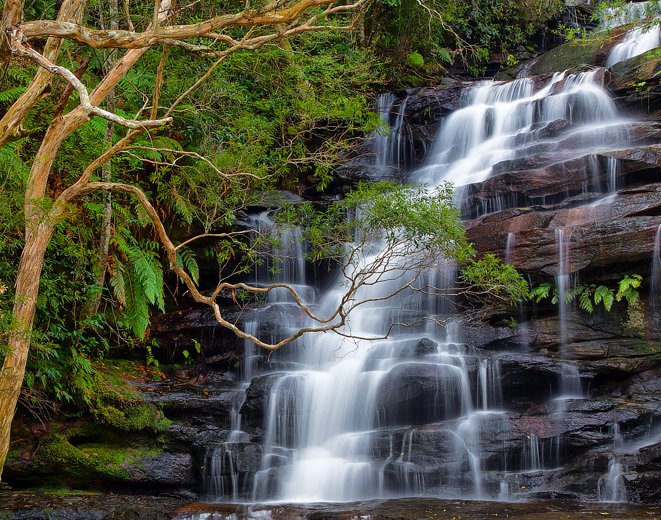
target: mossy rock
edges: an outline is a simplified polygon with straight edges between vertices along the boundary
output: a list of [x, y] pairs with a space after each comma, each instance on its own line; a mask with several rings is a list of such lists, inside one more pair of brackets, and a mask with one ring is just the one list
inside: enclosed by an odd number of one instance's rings
[[94, 417], [98, 423], [114, 428], [118, 430], [129, 431], [135, 431], [150, 430], [156, 432], [165, 431], [172, 422], [165, 418], [162, 411], [151, 403], [135, 403], [129, 405], [124, 409], [120, 409], [114, 406], [102, 404], [96, 406], [93, 410]]
[[642, 91], [653, 90], [658, 90], [661, 73], [661, 48], [656, 48], [640, 55], [613, 65], [611, 72], [612, 77], [611, 82], [612, 87], [619, 93], [624, 92], [635, 94]]
[[603, 66], [607, 58], [610, 45], [610, 40], [607, 33], [592, 36], [587, 39], [576, 40], [562, 45], [542, 55], [534, 60], [530, 66], [528, 74], [533, 75], [549, 74], [565, 70], [576, 70], [589, 66]]
[[92, 443], [85, 443], [74, 446], [70, 441], [70, 437], [66, 434], [57, 432], [50, 435], [43, 440], [36, 455], [37, 460], [41, 465], [51, 468], [56, 468], [58, 472], [74, 479], [83, 481], [87, 478], [117, 481], [130, 481], [130, 466], [139, 465], [144, 461], [158, 456], [162, 451], [160, 447], [145, 446], [135, 443], [129, 443], [128, 445]]

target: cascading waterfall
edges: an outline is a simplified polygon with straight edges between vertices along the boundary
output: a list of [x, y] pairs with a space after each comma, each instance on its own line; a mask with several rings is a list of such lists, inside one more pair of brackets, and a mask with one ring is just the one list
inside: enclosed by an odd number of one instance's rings
[[636, 22], [659, 13], [657, 9], [658, 2], [643, 1], [645, 2], [629, 2], [625, 4], [608, 8], [603, 11], [599, 26], [604, 29], [610, 29]]
[[611, 67], [619, 62], [627, 60], [657, 47], [661, 44], [661, 29], [659, 25], [659, 13], [656, 8], [659, 4], [651, 2], [631, 2], [624, 5], [605, 10], [604, 17], [601, 21], [601, 28], [610, 29], [635, 22], [650, 17], [654, 17], [647, 26], [634, 28], [628, 31], [623, 40], [612, 48], [607, 59], [606, 66]]
[[[498, 353], [489, 356], [461, 342], [461, 327], [451, 315], [439, 320], [426, 320], [423, 326], [394, 329], [386, 340], [359, 341], [324, 333], [299, 339], [287, 350], [293, 362], [275, 375], [266, 400], [262, 463], [252, 482], [252, 499], [294, 502], [342, 501], [428, 494], [446, 497], [511, 499], [520, 492], [519, 478], [529, 471], [546, 471], [559, 466], [563, 439], [552, 432], [547, 436], [531, 431], [515, 457], [494, 457], [484, 444], [497, 442], [498, 434], [511, 428], [501, 385], [501, 365]], [[550, 161], [585, 158], [586, 182], [600, 193], [615, 190], [615, 177], [595, 186], [595, 153], [621, 146], [627, 139], [627, 121], [620, 117], [599, 82], [598, 71], [574, 75], [558, 73], [539, 89], [531, 79], [523, 78], [509, 83], [483, 82], [466, 94], [463, 107], [444, 120], [426, 166], [411, 175], [411, 180], [434, 186], [448, 180], [458, 187], [456, 198], [466, 214], [475, 216], [517, 205], [520, 201], [502, 198], [471, 206], [462, 187], [482, 182], [499, 173], [498, 163], [522, 161], [534, 156]], [[353, 312], [346, 332], [359, 337], [379, 337], [388, 332], [390, 323], [404, 321], [405, 316], [436, 317], [447, 309], [422, 292], [404, 293], [383, 301], [400, 279], [362, 288], [356, 299], [371, 300]], [[395, 97], [382, 97], [378, 108], [396, 128], [375, 147], [380, 155], [375, 161], [377, 170], [387, 169], [392, 161], [402, 161], [400, 136], [404, 122], [404, 100], [394, 109]], [[572, 223], [557, 229], [559, 254], [558, 285], [566, 291], [571, 276], [567, 251]], [[577, 370], [568, 364], [550, 397], [583, 398]], [[320, 314], [335, 307], [343, 289], [340, 280], [314, 302]], [[426, 274], [437, 287], [452, 280], [453, 268]], [[285, 268], [279, 280], [304, 286], [299, 263], [296, 271]], [[293, 313], [277, 313], [278, 326], [292, 331], [301, 322], [291, 323]], [[560, 121], [567, 122], [561, 134], [548, 134], [548, 128]], [[267, 307], [290, 308], [284, 296], [281, 301], [269, 301]], [[514, 247], [514, 234], [508, 242], [508, 250]], [[262, 318], [255, 314], [255, 331]], [[561, 411], [552, 415], [562, 421]]]
[[410, 145], [410, 140], [405, 123], [405, 116], [408, 98], [398, 99], [393, 93], [382, 94], [377, 100], [376, 110], [380, 117], [382, 123], [386, 128], [374, 133], [374, 164], [377, 174], [386, 175], [402, 167], [412, 152]]
[[[578, 158], [585, 161], [585, 180], [588, 185], [595, 174], [593, 154], [595, 150], [604, 151], [622, 146], [628, 139], [628, 122], [619, 115], [611, 99], [598, 82], [599, 70], [572, 75], [557, 72], [542, 89], [535, 90], [533, 79], [523, 78], [507, 83], [486, 82], [465, 94], [466, 107], [456, 111], [443, 121], [436, 143], [426, 166], [413, 175], [413, 180], [435, 186], [443, 181], [450, 181], [456, 186], [457, 200], [466, 216], [475, 217], [523, 204], [546, 203], [538, 200], [523, 201], [496, 194], [486, 200], [480, 200], [476, 208], [465, 203], [465, 186], [483, 182], [489, 178], [497, 164], [518, 164], [531, 157], [546, 159], [549, 163]], [[568, 127], [559, 140], [550, 130], [558, 121], [567, 121]]]
[[606, 65], [610, 67], [616, 64], [644, 53], [659, 46], [661, 35], [661, 31], [659, 25], [655, 24], [646, 28], [638, 28], [628, 32], [624, 40], [616, 45], [609, 54]]
[[[257, 364], [261, 358], [252, 342], [245, 340], [242, 368], [242, 383], [238, 388], [230, 416], [230, 431], [225, 442], [208, 446], [205, 453], [203, 478], [205, 490], [208, 494], [227, 500], [237, 501], [242, 497], [243, 477], [240, 473], [238, 460], [241, 445], [250, 442], [250, 435], [241, 430], [241, 417], [240, 410], [245, 398], [245, 391], [254, 375], [260, 370]], [[248, 222], [256, 235], [264, 238], [267, 245], [262, 247], [261, 256], [264, 262], [256, 267], [253, 283], [258, 286], [276, 282], [286, 283], [294, 287], [305, 302], [310, 302], [315, 298], [316, 289], [306, 283], [305, 245], [302, 239], [300, 229], [274, 223], [268, 211], [249, 217]], [[281, 328], [270, 327], [272, 341], [276, 340], [277, 336], [287, 334], [298, 325], [291, 320], [292, 306], [288, 290], [276, 289], [267, 294], [264, 306], [245, 319], [244, 327], [247, 332], [265, 338], [260, 326], [268, 322], [278, 322]], [[276, 238], [272, 242], [269, 237]]]

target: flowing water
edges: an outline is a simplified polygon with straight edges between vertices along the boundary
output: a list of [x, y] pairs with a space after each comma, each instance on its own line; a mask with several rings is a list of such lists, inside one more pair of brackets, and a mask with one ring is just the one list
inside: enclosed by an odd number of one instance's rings
[[659, 25], [654, 25], [647, 28], [639, 28], [629, 31], [622, 42], [618, 43], [609, 54], [606, 65], [610, 67], [616, 64], [644, 53], [659, 46], [660, 42], [661, 32]]
[[628, 31], [623, 40], [612, 48], [607, 59], [606, 66], [611, 67], [617, 63], [627, 60], [657, 47], [661, 44], [661, 32], [658, 2], [634, 2], [606, 10], [600, 26], [604, 29], [610, 29], [642, 20], [646, 18], [651, 18], [647, 26], [634, 28]]
[[[305, 336], [272, 357], [269, 367], [278, 368], [268, 380], [260, 467], [250, 482], [241, 482], [238, 453], [247, 436], [241, 429], [240, 413], [233, 422], [233, 437], [209, 449], [205, 458], [207, 491], [216, 497], [293, 503], [334, 502], [427, 495], [460, 498], [513, 500], [522, 494], [530, 472], [536, 475], [562, 467], [563, 439], [559, 434], [530, 426], [515, 446], [499, 446], [516, 425], [510, 421], [511, 396], [505, 395], [501, 383], [507, 354], [489, 353], [465, 344], [461, 323], [446, 301], [413, 290], [383, 299], [409, 280], [404, 265], [393, 263], [382, 283], [364, 286], [356, 297], [368, 302], [354, 309], [344, 334], [373, 340], [360, 340], [329, 333]], [[443, 121], [425, 166], [412, 174], [409, 180], [435, 186], [450, 180], [456, 187], [456, 199], [466, 215], [474, 217], [516, 206], [523, 201], [502, 196], [480, 201], [469, 198], [470, 189], [534, 157], [541, 165], [571, 160], [582, 160], [586, 189], [607, 204], [616, 194], [617, 162], [600, 163], [595, 155], [627, 144], [627, 120], [620, 116], [600, 83], [599, 71], [574, 75], [557, 73], [542, 87], [526, 77], [509, 83], [484, 82], [467, 91], [462, 107]], [[277, 281], [291, 283], [321, 316], [335, 307], [344, 289], [342, 277], [319, 296], [307, 281], [305, 251], [296, 230], [280, 229], [283, 246], [266, 252], [267, 262], [256, 274], [256, 284]], [[407, 100], [383, 95], [377, 108], [391, 126], [390, 134], [375, 137], [375, 178], [390, 168], [401, 168], [407, 156], [405, 113]], [[560, 366], [556, 381], [548, 383], [549, 417], [562, 423], [566, 407], [552, 404], [586, 400], [577, 368], [563, 358], [562, 349], [569, 340], [565, 327], [569, 303], [560, 304], [561, 339]], [[274, 341], [305, 323], [285, 292], [274, 292], [245, 325], [252, 333], [268, 330]], [[557, 258], [556, 281], [561, 298], [576, 280], [571, 261], [571, 219], [556, 228]], [[614, 501], [623, 499], [622, 467], [616, 459], [601, 480], [593, 498]], [[434, 287], [452, 287], [455, 267], [451, 265], [423, 274]], [[252, 377], [265, 373], [247, 344], [243, 390], [249, 385]], [[275, 228], [267, 213], [254, 217], [253, 226], [262, 230]], [[355, 269], [370, 264], [378, 253], [378, 242], [374, 242]], [[511, 257], [515, 244], [515, 234], [509, 234], [505, 254]]]
[[[252, 501], [273, 500], [291, 502], [349, 501], [370, 498], [429, 494], [465, 498], [510, 498], [508, 483], [518, 471], [538, 470], [558, 465], [561, 439], [556, 436], [540, 439], [531, 432], [529, 444], [522, 448], [521, 467], [507, 467], [507, 461], [485, 460], [483, 432], [498, 432], [510, 428], [503, 400], [499, 359], [463, 345], [457, 324], [448, 319], [394, 330], [386, 340], [359, 341], [328, 334], [310, 336], [294, 345], [296, 368], [280, 372], [270, 390], [264, 433], [262, 464], [253, 481]], [[460, 187], [487, 180], [496, 164], [547, 154], [564, 159], [588, 156], [587, 165], [593, 153], [620, 146], [627, 138], [626, 126], [593, 72], [576, 75], [557, 74], [537, 90], [532, 79], [520, 79], [506, 84], [486, 82], [469, 91], [464, 100], [465, 107], [449, 116], [442, 124], [434, 149], [425, 167], [412, 175], [412, 179], [433, 186], [447, 180]], [[421, 293], [404, 293], [388, 300], [381, 300], [401, 279], [366, 287], [357, 297], [373, 301], [355, 309], [346, 332], [362, 337], [380, 337], [388, 332], [389, 323], [404, 321], [413, 309], [417, 317], [434, 316], [439, 310]], [[375, 167], [380, 171], [401, 160], [405, 99], [397, 102], [392, 95], [380, 98], [379, 110], [393, 126], [389, 135], [377, 138]], [[557, 229], [559, 254], [557, 279], [561, 295], [570, 282], [568, 253], [571, 230]], [[579, 374], [572, 364], [562, 367], [561, 385], [552, 398], [583, 398]], [[342, 290], [341, 280], [318, 300], [320, 311], [333, 309]], [[559, 120], [568, 121], [568, 127], [560, 138], [544, 138], [543, 128]], [[509, 206], [510, 201], [503, 199], [498, 206], [466, 209], [477, 214]], [[462, 189], [458, 189], [458, 204], [462, 204]], [[604, 191], [615, 188], [612, 178]], [[612, 487], [608, 479], [604, 493]]]
[[399, 100], [393, 93], [382, 94], [377, 100], [376, 110], [380, 117], [384, 128], [373, 135], [374, 163], [376, 176], [390, 174], [406, 165], [407, 159], [411, 157], [412, 150], [410, 146], [411, 140], [405, 124], [405, 116], [408, 97]]

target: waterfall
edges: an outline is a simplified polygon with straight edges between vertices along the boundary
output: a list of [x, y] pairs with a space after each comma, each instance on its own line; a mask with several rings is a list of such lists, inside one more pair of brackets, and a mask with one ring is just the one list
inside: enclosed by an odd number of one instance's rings
[[600, 29], [610, 29], [636, 22], [659, 13], [658, 12], [658, 2], [644, 1], [646, 2], [630, 2], [617, 6], [604, 9], [601, 14], [600, 25]]
[[633, 29], [627, 33], [623, 41], [614, 46], [609, 55], [607, 61], [606, 66], [611, 67], [617, 63], [635, 57], [659, 46], [660, 42], [661, 32], [659, 25], [655, 24], [649, 27]]
[[[513, 484], [526, 471], [548, 471], [561, 465], [562, 435], [529, 432], [512, 456], [493, 456], [502, 433], [511, 429], [502, 384], [503, 374], [498, 352], [489, 355], [462, 342], [462, 328], [450, 309], [423, 292], [405, 291], [386, 299], [407, 277], [406, 264], [389, 264], [390, 274], [382, 283], [363, 286], [355, 300], [367, 302], [355, 308], [341, 337], [331, 333], [305, 336], [286, 348], [289, 363], [280, 365], [266, 396], [261, 465], [252, 482], [252, 499], [294, 502], [347, 501], [428, 494], [450, 498], [510, 498], [522, 488]], [[594, 154], [619, 147], [627, 138], [627, 121], [621, 118], [600, 83], [599, 71], [574, 75], [558, 73], [539, 89], [529, 77], [507, 83], [482, 82], [465, 94], [462, 108], [449, 115], [442, 123], [426, 165], [410, 175], [412, 181], [434, 186], [448, 180], [457, 186], [456, 199], [467, 214], [478, 215], [518, 204], [506, 197], [472, 208], [467, 187], [508, 171], [506, 167], [536, 156], [544, 164], [585, 157], [586, 181], [598, 175], [590, 169], [599, 167]], [[406, 101], [384, 95], [379, 101], [379, 110], [392, 129], [388, 136], [375, 137], [377, 179], [384, 170], [401, 167]], [[558, 251], [557, 283], [562, 303], [573, 277], [569, 255], [572, 221], [555, 227]], [[577, 367], [562, 362], [559, 397], [577, 399], [584, 398]], [[344, 289], [342, 276], [324, 294], [307, 296], [321, 315], [335, 307]], [[289, 330], [301, 325], [300, 316], [277, 297], [266, 305], [283, 307], [274, 327]], [[422, 277], [436, 287], [453, 284], [455, 266], [426, 272]], [[304, 269], [299, 262], [281, 270], [278, 279], [305, 287]], [[354, 269], [370, 263], [379, 252], [376, 239]], [[566, 326], [567, 306], [563, 303], [560, 312], [562, 350], [568, 342]], [[298, 240], [292, 231], [287, 253], [271, 252], [298, 259]], [[595, 188], [615, 190], [615, 173]], [[563, 422], [563, 411], [551, 411], [552, 420]], [[506, 246], [508, 256], [514, 246], [514, 233]], [[390, 327], [409, 320], [410, 326]], [[519, 465], [511, 466], [519, 453]], [[379, 339], [352, 339], [348, 336]]]
[[[472, 218], [520, 205], [520, 200], [495, 193], [490, 199], [479, 201], [479, 207], [470, 207], [466, 200], [466, 186], [480, 183], [501, 172], [494, 166], [501, 165], [517, 166], [533, 156], [551, 163], [584, 157], [586, 164], [586, 182], [595, 175], [595, 165], [590, 164], [590, 157], [595, 150], [604, 151], [617, 148], [628, 140], [628, 121], [619, 115], [613, 102], [599, 83], [599, 70], [572, 75], [556, 72], [543, 88], [535, 90], [532, 78], [521, 78], [508, 83], [484, 82], [464, 96], [465, 107], [454, 112], [444, 120], [426, 166], [417, 171], [412, 180], [432, 185], [445, 181], [451, 181], [457, 189], [457, 201], [466, 216]], [[560, 120], [567, 123], [566, 131], [558, 136], [553, 128]], [[537, 201], [523, 201], [529, 203], [540, 203]]]
[[[210, 495], [229, 501], [237, 501], [246, 496], [246, 489], [256, 484], [243, 482], [247, 478], [239, 469], [239, 462], [242, 457], [242, 450], [250, 441], [250, 435], [242, 430], [242, 416], [240, 411], [246, 397], [246, 391], [252, 379], [260, 371], [259, 362], [263, 359], [252, 342], [244, 339], [244, 353], [241, 369], [242, 382], [237, 389], [230, 413], [230, 430], [225, 441], [207, 446], [204, 456], [203, 475], [204, 491]], [[316, 299], [316, 289], [306, 283], [306, 249], [300, 228], [274, 222], [270, 212], [265, 211], [248, 217], [247, 221], [255, 232], [255, 240], [261, 241], [260, 252], [263, 263], [256, 265], [252, 283], [257, 286], [264, 286], [273, 283], [286, 283], [293, 287], [307, 304]], [[268, 293], [262, 306], [256, 310], [247, 313], [243, 326], [246, 332], [274, 342], [289, 334], [301, 325], [301, 319], [293, 319], [294, 300], [287, 289], [278, 288]], [[274, 407], [283, 413], [281, 418], [290, 419], [289, 409]], [[278, 384], [285, 385], [286, 381], [280, 380]], [[266, 330], [270, 335], [265, 335]]]
[[654, 310], [661, 311], [661, 225], [659, 225], [656, 232], [654, 242], [651, 269], [651, 277], [650, 300], [651, 306]]
[[609, 462], [607, 474], [599, 478], [597, 495], [599, 501], [606, 502], [621, 502], [626, 501], [626, 488], [624, 482], [624, 476], [625, 470], [622, 464], [613, 457]]
[[601, 29], [606, 30], [640, 21], [646, 18], [655, 16], [646, 26], [631, 28], [625, 35], [624, 39], [612, 48], [607, 59], [606, 66], [611, 67], [616, 64], [644, 53], [659, 46], [661, 42], [661, 33], [659, 22], [658, 2], [631, 2], [621, 6], [605, 9], [600, 24]]
[[412, 155], [411, 142], [405, 123], [405, 117], [408, 98], [398, 99], [394, 94], [389, 93], [378, 96], [376, 110], [386, 131], [375, 132], [373, 136], [374, 160], [374, 165], [377, 175], [387, 175], [397, 170], [407, 162]]

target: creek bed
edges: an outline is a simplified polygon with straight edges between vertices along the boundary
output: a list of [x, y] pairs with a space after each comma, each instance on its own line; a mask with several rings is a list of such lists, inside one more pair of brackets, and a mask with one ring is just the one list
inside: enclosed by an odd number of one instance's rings
[[661, 519], [661, 505], [650, 506], [621, 503], [583, 503], [567, 501], [502, 502], [445, 500], [426, 498], [415, 498], [353, 502], [349, 503], [289, 504], [236, 504], [192, 502], [172, 497], [83, 494], [59, 495], [1, 491], [0, 496], [0, 520], [29, 520], [38, 519], [61, 520], [116, 520], [134, 518], [145, 520], [238, 520], [242, 519], [303, 520], [402, 520], [435, 519], [473, 520], [509, 518], [518, 520], [599, 519], [607, 518], [612, 519], [643, 520]]

